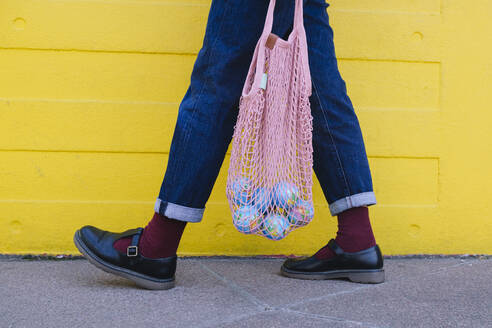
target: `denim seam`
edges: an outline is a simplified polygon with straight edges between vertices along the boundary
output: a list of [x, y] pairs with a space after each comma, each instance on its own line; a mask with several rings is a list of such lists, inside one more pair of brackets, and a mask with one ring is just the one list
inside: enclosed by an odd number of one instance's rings
[[341, 173], [345, 183], [347, 194], [351, 195], [350, 187], [348, 183], [344, 169], [338, 151], [338, 149], [335, 142], [333, 137], [325, 114], [323, 105], [319, 96], [317, 88], [315, 83], [314, 80], [312, 82], [314, 91], [318, 100], [324, 120], [332, 143], [335, 149], [336, 156], [339, 163], [339, 167], [338, 168]]
[[[172, 219], [180, 221], [197, 223], [202, 220], [205, 208], [194, 208], [181, 205], [174, 203], [168, 202], [158, 198], [156, 201], [154, 208], [155, 212], [168, 217]], [[163, 203], [165, 206], [163, 210], [161, 210]]]
[[374, 191], [367, 191], [369, 192], [364, 192], [348, 196], [337, 200], [329, 205], [330, 212], [332, 216], [338, 215], [340, 213], [348, 209], [355, 207], [366, 206], [377, 204]]
[[[203, 90], [209, 81], [211, 77], [207, 73], [205, 83], [203, 83], [199, 93], [193, 105], [192, 111], [192, 115], [190, 119], [186, 121], [186, 126], [182, 128], [185, 130], [185, 134], [182, 138], [180, 144], [186, 145], [188, 141], [192, 130], [188, 129], [190, 123], [194, 118], [197, 111], [197, 105], [201, 98], [203, 93]], [[212, 44], [211, 49], [215, 48], [215, 45], [219, 39], [220, 33], [229, 9], [229, 5], [224, 8], [222, 19], [220, 25], [218, 29], [218, 34], [211, 44]], [[176, 182], [176, 174], [174, 173], [175, 169], [178, 165], [178, 160], [176, 160], [173, 167], [173, 174], [174, 172], [172, 183], [175, 184]], [[211, 51], [208, 51], [207, 66], [209, 66], [212, 55]], [[228, 1], [225, 2], [228, 4]]]

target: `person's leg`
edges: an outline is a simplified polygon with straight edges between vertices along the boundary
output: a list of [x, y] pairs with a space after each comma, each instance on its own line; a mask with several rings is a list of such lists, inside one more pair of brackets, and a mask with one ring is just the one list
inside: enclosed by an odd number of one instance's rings
[[[184, 229], [187, 222], [200, 222], [207, 202], [219, 172], [232, 137], [238, 112], [239, 98], [255, 47], [264, 25], [268, 1], [258, 0], [238, 0], [229, 2], [221, 1], [213, 1], [211, 7], [202, 48], [197, 57], [192, 74], [190, 85], [180, 105], [164, 179], [154, 209], [155, 215], [143, 231], [139, 244], [141, 255], [150, 258], [168, 257], [175, 254]], [[279, 1], [276, 7], [273, 32], [282, 35], [292, 26], [293, 1]], [[133, 237], [129, 236], [117, 240], [113, 247], [124, 254], [131, 243]]]
[[[201, 222], [204, 209], [218, 174], [233, 133], [233, 128], [236, 120], [239, 97], [255, 45], [263, 27], [268, 1], [238, 1], [225, 3], [214, 0], [212, 4], [203, 46], [199, 53], [191, 78], [191, 84], [180, 106], [166, 172], [155, 207], [155, 212], [165, 218], [187, 222]], [[314, 170], [329, 204], [332, 215], [339, 215], [339, 232], [336, 239], [349, 252], [373, 246], [374, 241], [367, 210], [359, 207], [376, 204], [372, 185], [370, 169], [358, 120], [346, 91], [345, 83], [339, 74], [333, 41], [333, 34], [326, 11], [327, 4], [322, 0], [305, 0], [304, 15], [313, 85], [313, 93], [310, 99], [313, 117]], [[273, 32], [287, 39], [292, 27], [294, 0], [277, 1]], [[172, 243], [172, 250], [178, 246]], [[173, 239], [176, 244], [180, 239]]]
[[[237, 0], [233, 1], [213, 1], [203, 47], [199, 54], [192, 74], [190, 87], [181, 105], [172, 143], [166, 172], [155, 207], [156, 212], [174, 219], [198, 223], [202, 218], [205, 205], [210, 195], [232, 137], [234, 125], [238, 114], [239, 99], [256, 44], [263, 28], [268, 5], [268, 1], [260, 0]], [[288, 1], [277, 1], [273, 31], [283, 35], [293, 22], [286, 19], [290, 12]]]
[[238, 101], [256, 43], [261, 33], [269, 1], [259, 0], [236, 0], [232, 1], [214, 0], [211, 6], [203, 46], [197, 57], [188, 90], [180, 106], [166, 171], [160, 192], [154, 208], [155, 212], [154, 216], [145, 229], [131, 229], [119, 234], [102, 230], [92, 226], [86, 226], [76, 231], [74, 238], [75, 244], [82, 254], [93, 264], [108, 272], [130, 279], [145, 288], [158, 289], [166, 289], [174, 286], [174, 275], [176, 267], [176, 250], [186, 222], [197, 222], [201, 221], [206, 203], [218, 174], [233, 133], [238, 111]]
[[[239, 96], [248, 68], [250, 58], [254, 50], [257, 37], [261, 32], [261, 24], [250, 24], [246, 30], [244, 24], [249, 17], [248, 12], [254, 10], [253, 2], [248, 6], [236, 6], [232, 2], [220, 1], [212, 1], [203, 43], [194, 65], [188, 89], [179, 107], [178, 115], [171, 144], [167, 166], [162, 184], [154, 208], [155, 214], [149, 225], [145, 228], [141, 240], [141, 252], [147, 256], [160, 257], [177, 250], [181, 235], [187, 222], [201, 222], [206, 204], [218, 175], [231, 139], [236, 118]], [[113, 247], [122, 252], [127, 248], [131, 241], [130, 236], [116, 241]], [[267, 10], [265, 6], [257, 6], [256, 11]], [[175, 234], [174, 238], [165, 238], [164, 230], [169, 236]]]
[[[338, 215], [338, 224], [339, 230], [335, 240], [345, 251], [354, 252], [374, 246], [375, 242], [369, 219], [367, 206], [377, 204], [373, 190], [371, 174], [359, 122], [351, 102], [347, 94], [345, 83], [339, 73], [333, 40], [333, 32], [329, 24], [326, 8], [328, 4], [323, 0], [309, 0], [304, 10], [305, 25], [309, 49], [310, 68], [312, 73], [313, 93], [310, 99], [313, 118], [313, 167], [329, 205], [330, 211], [333, 216]], [[317, 255], [334, 256], [329, 252], [322, 252]]]
[[357, 116], [347, 93], [345, 83], [339, 73], [333, 42], [333, 32], [328, 22], [327, 5], [325, 0], [308, 0], [304, 8], [304, 19], [309, 52], [309, 58], [312, 83], [311, 109], [313, 117], [313, 167], [333, 216], [338, 215], [338, 228], [337, 237], [311, 257], [297, 260], [291, 259], [284, 262], [281, 271], [285, 276], [307, 279], [325, 279], [345, 277], [357, 282], [379, 283], [384, 281], [383, 259], [379, 248], [376, 244], [370, 223], [367, 206], [377, 204], [372, 185], [372, 179], [363, 139]]
[[258, 36], [261, 32], [261, 25], [256, 20], [256, 15], [250, 14], [265, 11], [267, 4], [256, 1], [212, 1], [204, 41], [195, 63], [189, 88], [181, 103], [171, 145], [167, 168], [155, 206], [155, 212], [177, 220], [192, 222], [201, 222], [205, 206], [219, 172], [233, 134], [233, 128], [237, 117], [239, 97]]
[[310, 99], [313, 117], [313, 128], [314, 170], [329, 204], [330, 212], [334, 216], [350, 208], [377, 204], [373, 190], [371, 174], [359, 122], [351, 102], [347, 94], [345, 83], [339, 73], [333, 40], [333, 32], [329, 24], [326, 9], [328, 5], [322, 0], [310, 0], [305, 8], [305, 25], [309, 49], [310, 68], [312, 73], [313, 93]]

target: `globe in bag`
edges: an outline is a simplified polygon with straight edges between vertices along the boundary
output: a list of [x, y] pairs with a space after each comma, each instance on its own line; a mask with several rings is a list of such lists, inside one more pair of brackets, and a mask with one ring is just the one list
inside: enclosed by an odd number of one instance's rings
[[237, 230], [243, 233], [247, 234], [251, 234], [257, 232], [260, 228], [262, 216], [254, 206], [243, 206], [238, 209], [234, 214], [233, 222]]
[[237, 208], [234, 212], [233, 217], [233, 223], [237, 230], [245, 234], [257, 234], [272, 240], [279, 240], [284, 238], [294, 229], [298, 227], [304, 226], [311, 221], [314, 216], [314, 209], [312, 202], [304, 200], [300, 198], [299, 188], [292, 183], [286, 181], [282, 181], [276, 184], [272, 188], [264, 187], [260, 187], [253, 190], [253, 185], [252, 180], [246, 177], [240, 177], [232, 184], [234, 193], [232, 197]]

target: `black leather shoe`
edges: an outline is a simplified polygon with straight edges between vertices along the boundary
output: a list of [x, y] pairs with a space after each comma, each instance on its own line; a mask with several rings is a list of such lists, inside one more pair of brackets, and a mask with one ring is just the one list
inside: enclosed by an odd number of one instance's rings
[[[92, 226], [85, 226], [75, 232], [74, 239], [74, 243], [79, 250], [89, 261], [97, 267], [107, 272], [132, 280], [139, 286], [148, 289], [169, 289], [174, 287], [176, 264], [177, 257], [174, 256], [166, 258], [152, 259], [144, 257], [139, 253], [138, 245], [143, 229], [139, 228], [126, 231], [122, 233], [115, 233], [104, 231]], [[114, 249], [113, 244], [116, 240], [133, 235], [131, 244], [127, 249], [127, 253], [124, 254]]]
[[317, 280], [339, 278], [347, 278], [351, 281], [361, 283], [381, 283], [385, 281], [385, 276], [383, 266], [383, 258], [378, 244], [372, 247], [358, 252], [349, 253], [343, 251], [333, 238], [326, 245], [337, 255], [333, 258], [322, 260], [318, 260], [314, 255], [307, 258], [289, 259], [284, 262], [281, 268], [281, 274], [285, 276], [293, 278]]

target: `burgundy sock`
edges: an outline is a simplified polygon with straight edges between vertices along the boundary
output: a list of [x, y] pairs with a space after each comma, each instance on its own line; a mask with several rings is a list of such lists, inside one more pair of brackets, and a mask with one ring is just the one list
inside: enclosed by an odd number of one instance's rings
[[[138, 247], [139, 252], [142, 256], [153, 259], [174, 256], [178, 247], [182, 235], [187, 222], [183, 221], [175, 220], [168, 218], [157, 213], [155, 213], [152, 219], [145, 228], [140, 239]], [[113, 247], [117, 250], [126, 254], [128, 245], [130, 245], [132, 237], [125, 237], [114, 242]]]
[[[371, 247], [376, 245], [375, 239], [373, 233], [370, 222], [368, 210], [367, 206], [357, 207], [346, 210], [338, 215], [338, 231], [335, 240], [340, 247], [346, 252], [357, 252]], [[314, 255], [318, 259], [328, 259], [336, 256], [335, 255], [328, 246], [325, 246]]]

